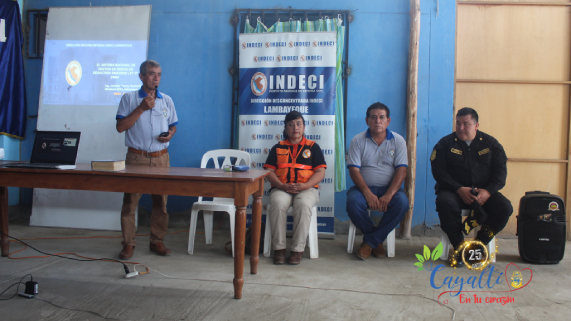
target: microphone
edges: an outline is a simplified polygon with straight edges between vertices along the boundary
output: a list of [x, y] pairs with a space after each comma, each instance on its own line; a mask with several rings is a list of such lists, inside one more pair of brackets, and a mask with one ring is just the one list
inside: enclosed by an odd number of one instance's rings
[[155, 102], [157, 98], [158, 89], [158, 85], [156, 85], [155, 88]]

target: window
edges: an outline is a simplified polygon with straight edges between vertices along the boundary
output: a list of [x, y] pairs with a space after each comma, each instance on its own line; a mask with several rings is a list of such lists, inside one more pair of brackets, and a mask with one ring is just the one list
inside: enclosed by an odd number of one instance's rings
[[48, 13], [47, 8], [42, 10], [28, 10], [27, 15], [27, 24], [25, 32], [26, 42], [26, 50], [27, 58], [32, 59], [39, 59], [43, 58], [45, 38], [46, 34], [46, 28]]

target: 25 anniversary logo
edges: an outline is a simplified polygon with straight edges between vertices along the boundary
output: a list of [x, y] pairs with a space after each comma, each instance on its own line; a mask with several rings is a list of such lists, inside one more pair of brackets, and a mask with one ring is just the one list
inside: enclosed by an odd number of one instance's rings
[[[423, 254], [424, 255], [416, 254], [418, 261], [414, 265], [418, 267], [418, 271], [427, 270], [430, 274], [430, 285], [435, 289], [441, 289], [446, 290], [438, 295], [438, 301], [442, 304], [448, 304], [448, 299], [440, 300], [442, 296], [449, 294], [450, 297], [458, 297], [460, 303], [498, 303], [503, 305], [515, 302], [515, 298], [509, 295], [513, 292], [524, 288], [531, 282], [533, 275], [533, 271], [529, 268], [520, 269], [516, 264], [512, 263], [508, 264], [502, 272], [493, 265], [489, 263], [489, 259], [485, 257], [485, 263], [481, 261], [482, 252], [467, 252], [466, 256], [472, 256], [473, 259], [480, 262], [474, 269], [470, 265], [470, 259], [467, 260], [466, 266], [473, 271], [480, 271], [479, 275], [470, 276], [466, 279], [456, 274], [455, 269], [453, 275], [445, 275], [444, 280], [439, 282], [445, 269], [445, 264], [437, 264], [434, 266], [433, 262], [439, 259], [443, 253], [442, 245], [440, 242], [437, 247], [432, 252], [425, 244]], [[507, 284], [507, 290], [499, 290], [500, 286], [494, 289], [495, 285]], [[486, 296], [481, 295], [486, 292]], [[510, 279], [507, 278], [511, 275]]]

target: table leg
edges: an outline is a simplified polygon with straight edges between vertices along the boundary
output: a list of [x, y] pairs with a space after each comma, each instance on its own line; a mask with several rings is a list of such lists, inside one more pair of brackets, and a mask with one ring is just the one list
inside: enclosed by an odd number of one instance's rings
[[8, 229], [8, 215], [9, 217], [8, 208], [8, 187], [0, 187], [0, 226], [1, 236], [0, 241], [1, 255], [6, 258], [9, 254], [9, 240], [7, 236], [9, 232]]
[[253, 194], [254, 199], [253, 203], [252, 218], [251, 232], [252, 230], [251, 239], [251, 256], [250, 258], [251, 274], [257, 274], [257, 268], [259, 261], [259, 249], [261, 234], [260, 236], [261, 226], [262, 210], [263, 180], [260, 180], [259, 187], [259, 191]]
[[235, 226], [234, 267], [234, 277], [233, 281], [234, 287], [234, 299], [241, 299], [242, 295], [242, 291], [244, 280], [243, 281], [244, 259], [245, 242], [246, 220], [246, 206], [237, 206], [236, 209]]

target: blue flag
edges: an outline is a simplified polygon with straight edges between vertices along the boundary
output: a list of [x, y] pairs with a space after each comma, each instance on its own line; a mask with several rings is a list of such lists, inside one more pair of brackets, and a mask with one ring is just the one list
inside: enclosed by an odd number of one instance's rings
[[19, 6], [16, 1], [7, 1], [1, 0], [0, 3], [0, 115], [0, 133], [8, 136], [22, 139], [25, 133], [27, 116], [25, 98], [24, 69], [22, 51], [23, 37], [21, 20]]

